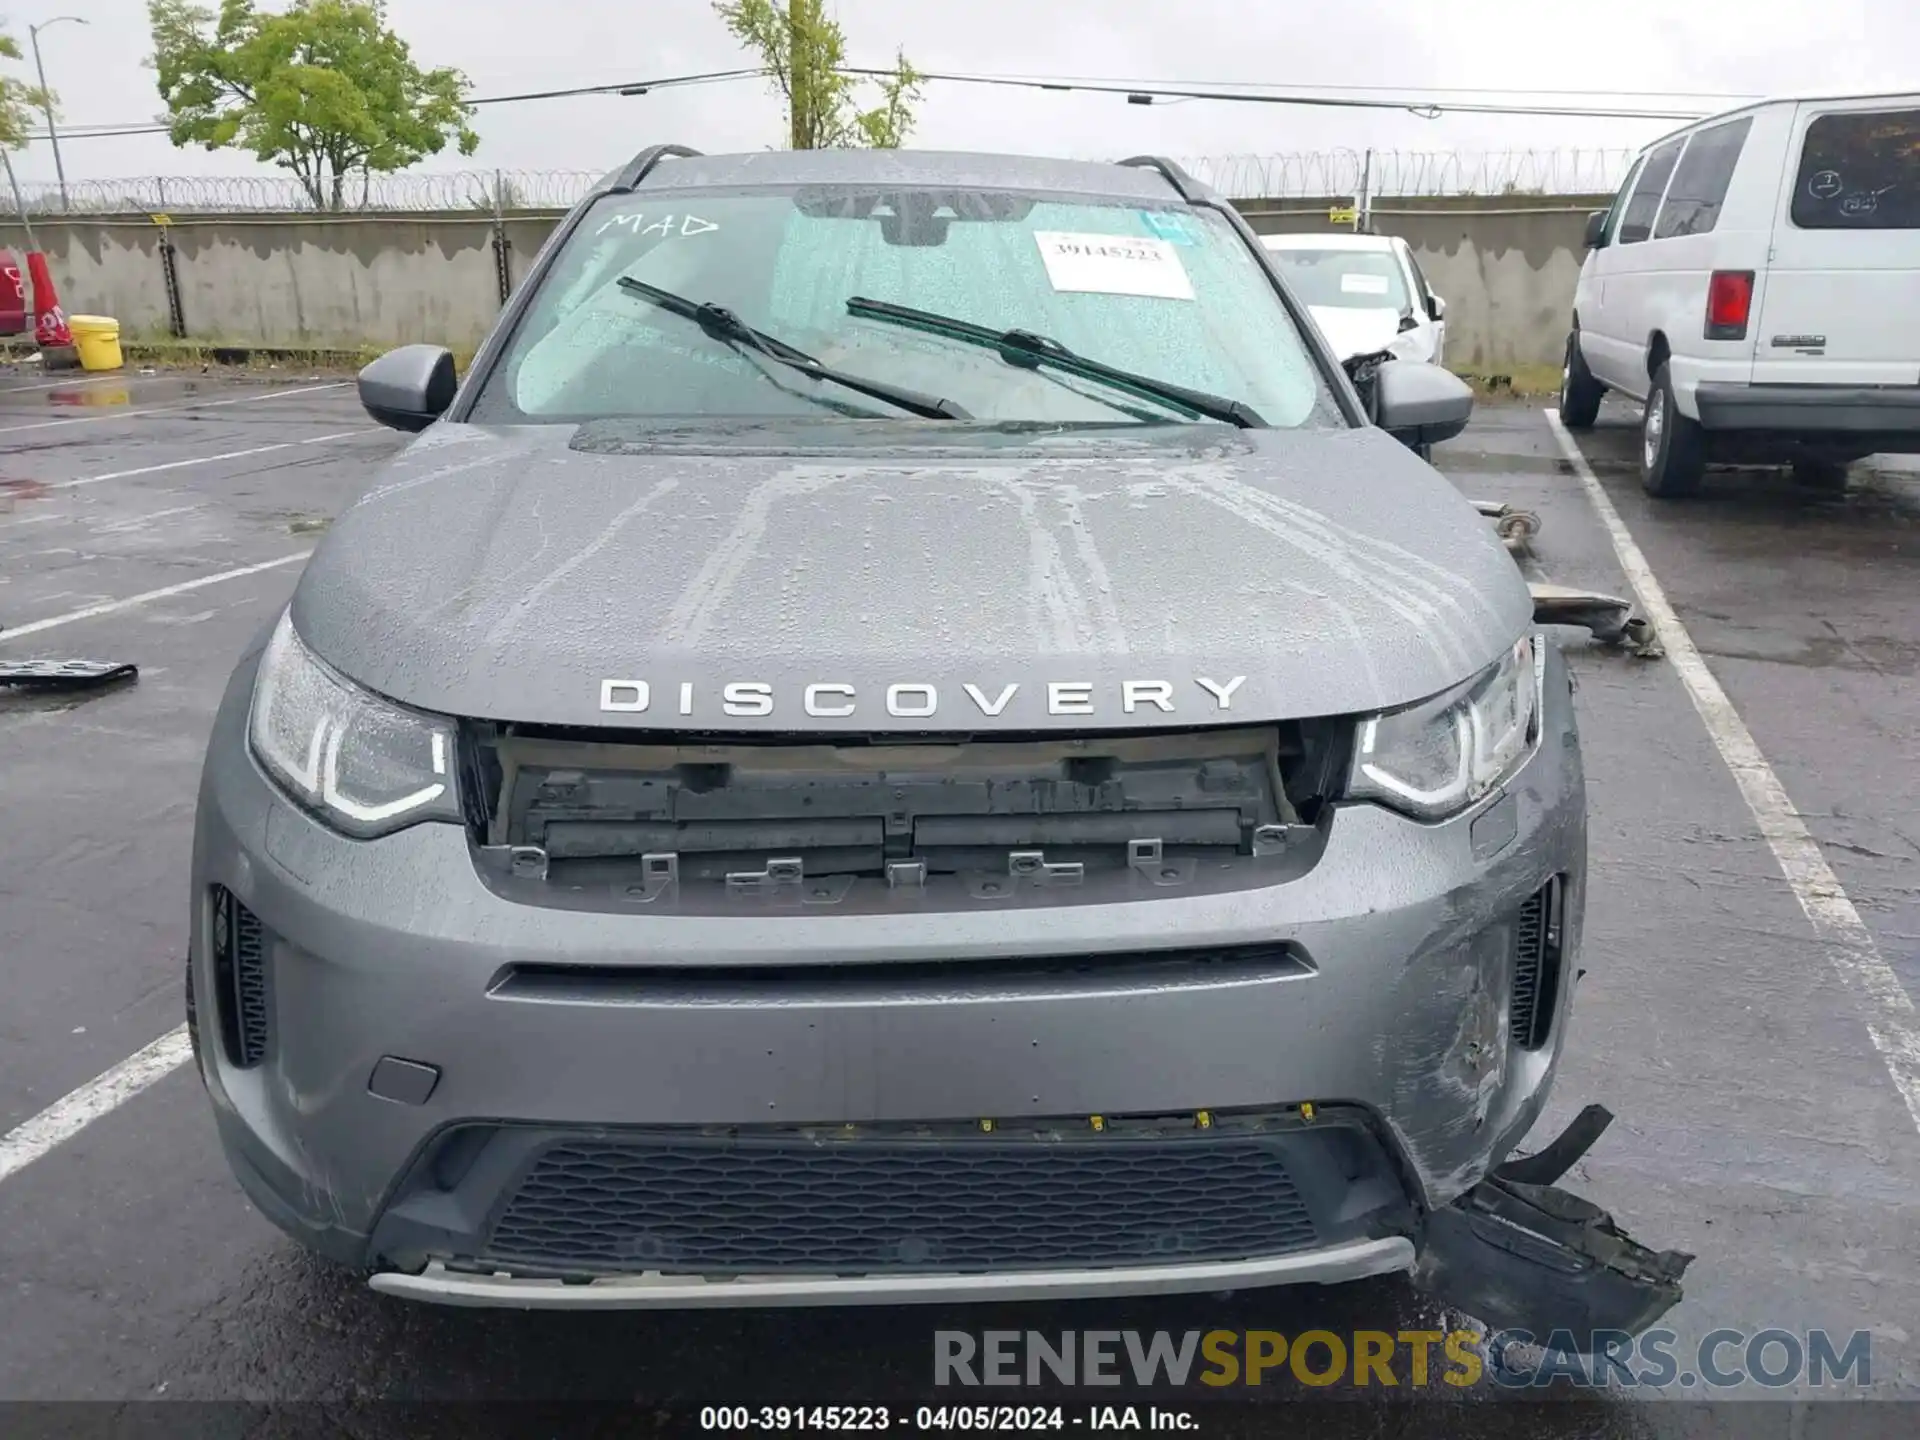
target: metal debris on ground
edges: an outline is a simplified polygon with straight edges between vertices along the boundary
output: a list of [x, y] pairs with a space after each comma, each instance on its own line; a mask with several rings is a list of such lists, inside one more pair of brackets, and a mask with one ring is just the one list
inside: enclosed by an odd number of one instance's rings
[[1539, 532], [1541, 526], [1539, 516], [1532, 512], [1517, 509], [1511, 505], [1499, 501], [1476, 500], [1472, 504], [1481, 515], [1494, 520], [1496, 532], [1510, 550], [1521, 551], [1529, 549], [1532, 540]]
[[1533, 599], [1535, 623], [1565, 625], [1588, 629], [1601, 643], [1625, 647], [1642, 658], [1659, 658], [1666, 653], [1648, 619], [1635, 613], [1632, 601], [1598, 592], [1534, 582], [1529, 587]]
[[42, 692], [95, 688], [137, 678], [137, 666], [131, 663], [68, 659], [0, 662], [0, 692], [17, 687]]

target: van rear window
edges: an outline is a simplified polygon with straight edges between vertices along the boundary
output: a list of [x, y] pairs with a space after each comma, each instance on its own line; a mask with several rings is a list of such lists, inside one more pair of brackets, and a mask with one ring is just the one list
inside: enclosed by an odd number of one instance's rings
[[1792, 222], [1801, 229], [1920, 229], [1920, 109], [1832, 113], [1816, 117], [1807, 128], [1790, 211]]

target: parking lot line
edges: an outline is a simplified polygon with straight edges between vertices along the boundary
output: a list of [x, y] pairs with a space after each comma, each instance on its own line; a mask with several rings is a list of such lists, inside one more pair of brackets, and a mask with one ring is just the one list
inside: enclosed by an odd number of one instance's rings
[[197, 401], [181, 404], [141, 409], [107, 410], [99, 414], [69, 417], [0, 427], [0, 434], [21, 432], [86, 423], [92, 423], [239, 405], [345, 388], [349, 382], [341, 381], [316, 385], [264, 391], [260, 393], [218, 400]]
[[184, 1023], [60, 1099], [0, 1138], [0, 1181], [21, 1170], [191, 1059], [191, 1044]]
[[116, 600], [102, 602], [67, 613], [0, 631], [0, 642], [9, 641], [99, 616], [131, 609], [154, 601], [197, 590], [233, 579], [241, 578], [305, 560], [313, 553], [308, 549], [274, 559], [209, 575]]
[[35, 392], [53, 389], [68, 388], [80, 385], [102, 383], [108, 380], [118, 379], [124, 382], [128, 378], [123, 375], [91, 375], [62, 380], [46, 381], [31, 384], [0, 387], [0, 395]]
[[68, 489], [206, 464], [210, 464], [275, 452], [300, 446], [317, 445], [374, 433], [381, 427], [365, 427], [358, 429], [288, 442], [279, 442], [227, 452], [189, 458], [46, 484], [44, 488], [49, 491]]
[[1869, 1034], [1916, 1126], [1920, 1128], [1920, 1032], [1914, 1002], [1877, 948], [1871, 934], [1728, 695], [1719, 684], [1669, 602], [1654, 573], [1556, 409], [1548, 409], [1545, 418], [1597, 514], [1645, 615], [1651, 620], [1671, 662], [1744, 799], [1796, 899], [1821, 941], [1832, 965], [1855, 999]]

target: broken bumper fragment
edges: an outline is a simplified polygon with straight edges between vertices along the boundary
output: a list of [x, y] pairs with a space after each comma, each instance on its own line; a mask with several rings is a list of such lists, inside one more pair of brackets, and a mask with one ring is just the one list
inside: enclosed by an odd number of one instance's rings
[[1413, 1278], [1425, 1291], [1481, 1321], [1493, 1332], [1524, 1333], [1547, 1348], [1594, 1354], [1610, 1340], [1643, 1332], [1682, 1299], [1680, 1279], [1695, 1256], [1678, 1250], [1652, 1251], [1626, 1235], [1605, 1210], [1554, 1185], [1613, 1118], [1601, 1106], [1588, 1106], [1561, 1137], [1536, 1155], [1509, 1162], [1449, 1205], [1428, 1215]]

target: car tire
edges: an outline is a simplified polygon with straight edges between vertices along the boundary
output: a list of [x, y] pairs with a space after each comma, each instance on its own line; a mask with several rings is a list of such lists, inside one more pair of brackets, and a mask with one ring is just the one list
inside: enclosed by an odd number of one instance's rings
[[1848, 485], [1849, 466], [1842, 461], [1814, 459], [1800, 459], [1792, 462], [1791, 472], [1794, 483], [1811, 490], [1833, 493], [1844, 492]]
[[1559, 398], [1559, 411], [1562, 422], [1570, 429], [1585, 430], [1595, 424], [1605, 387], [1593, 377], [1587, 367], [1579, 346], [1578, 332], [1574, 331], [1568, 337]]
[[1680, 413], [1673, 392], [1669, 368], [1664, 362], [1655, 373], [1644, 410], [1641, 445], [1641, 478], [1644, 491], [1658, 498], [1678, 498], [1696, 492], [1704, 475], [1706, 460], [1706, 436], [1700, 424]]

